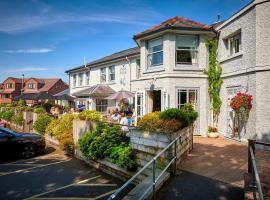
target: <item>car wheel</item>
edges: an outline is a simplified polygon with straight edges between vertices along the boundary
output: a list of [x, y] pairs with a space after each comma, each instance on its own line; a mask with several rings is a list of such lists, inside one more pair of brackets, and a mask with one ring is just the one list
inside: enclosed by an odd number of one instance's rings
[[33, 157], [36, 153], [36, 150], [34, 145], [32, 144], [28, 144], [24, 146], [22, 152], [23, 159], [24, 158], [29, 158]]

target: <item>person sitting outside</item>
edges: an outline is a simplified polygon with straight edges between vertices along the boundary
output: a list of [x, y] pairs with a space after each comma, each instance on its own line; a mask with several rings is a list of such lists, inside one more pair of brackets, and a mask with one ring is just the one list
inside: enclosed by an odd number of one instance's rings
[[126, 113], [121, 113], [121, 116], [120, 125], [122, 125], [121, 128], [124, 132], [128, 132], [129, 131], [128, 124], [128, 120], [125, 114]]
[[119, 123], [121, 116], [119, 113], [119, 112], [117, 108], [113, 113], [110, 118], [110, 121], [114, 123]]

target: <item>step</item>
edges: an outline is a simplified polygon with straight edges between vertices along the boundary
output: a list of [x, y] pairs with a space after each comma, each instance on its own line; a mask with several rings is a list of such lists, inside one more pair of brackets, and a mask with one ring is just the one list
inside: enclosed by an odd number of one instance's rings
[[[135, 186], [135, 188], [130, 191], [123, 199], [124, 200], [138, 200], [141, 196], [152, 184], [152, 176], [149, 176], [142, 181], [142, 182]], [[161, 188], [161, 187], [164, 183], [164, 182], [168, 180], [170, 176], [170, 174], [169, 172], [165, 172], [161, 178], [160, 178], [156, 184], [155, 189], [156, 187], [156, 191]], [[145, 199], [149, 198], [152, 194], [152, 190], [153, 189], [149, 190], [145, 196]], [[160, 174], [161, 172], [161, 170], [157, 170], [157, 174]]]

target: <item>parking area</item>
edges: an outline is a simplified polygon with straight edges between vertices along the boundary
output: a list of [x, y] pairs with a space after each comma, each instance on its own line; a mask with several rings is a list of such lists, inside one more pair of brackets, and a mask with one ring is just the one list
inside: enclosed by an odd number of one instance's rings
[[38, 200], [45, 199], [52, 200], [57, 199], [57, 200], [94, 199], [100, 200], [107, 199], [109, 195], [113, 193], [116, 189], [120, 187], [122, 183], [121, 181], [113, 177], [86, 165], [85, 163], [79, 160], [65, 156], [62, 152], [51, 148], [50, 151], [43, 155], [31, 159], [25, 160], [2, 161], [0, 165], [0, 181], [1, 185], [0, 190], [0, 199], [10, 200], [11, 199], [21, 199]]

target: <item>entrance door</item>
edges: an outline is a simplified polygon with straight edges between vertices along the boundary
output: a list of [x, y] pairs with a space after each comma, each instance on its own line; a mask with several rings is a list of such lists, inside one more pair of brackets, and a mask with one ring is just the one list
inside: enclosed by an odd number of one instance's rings
[[[177, 92], [177, 105], [178, 109], [179, 109], [184, 106], [185, 103], [189, 103], [193, 105], [195, 111], [199, 113], [199, 103], [198, 99], [199, 89], [193, 88], [184, 88], [182, 89], [178, 89]], [[195, 123], [194, 124], [194, 135], [200, 135], [200, 130], [199, 126], [200, 118], [200, 113]]]
[[152, 91], [147, 91], [147, 95], [148, 99], [147, 104], [148, 110], [147, 108], [148, 112], [149, 113], [157, 111], [161, 111], [161, 90], [150, 90]]
[[135, 111], [137, 115], [138, 118], [142, 117], [145, 113], [145, 103], [146, 105], [145, 98], [145, 91], [136, 91], [135, 96]]

